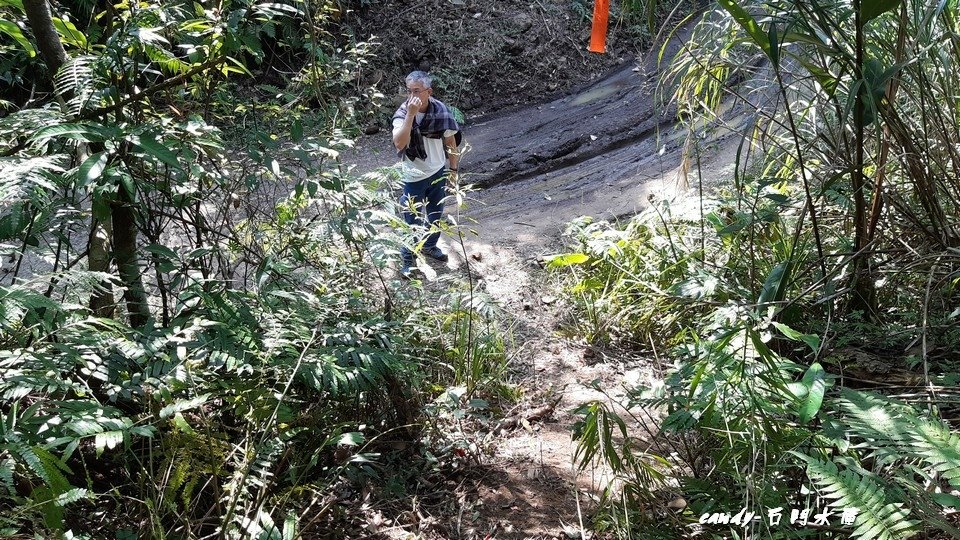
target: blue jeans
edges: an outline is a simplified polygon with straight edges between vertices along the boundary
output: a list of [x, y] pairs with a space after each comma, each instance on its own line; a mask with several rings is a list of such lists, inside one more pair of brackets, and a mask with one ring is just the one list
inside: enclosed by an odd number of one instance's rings
[[[404, 183], [400, 202], [403, 219], [409, 226], [430, 227], [440, 220], [444, 206], [446, 175], [446, 168], [441, 168], [438, 172], [425, 179], [410, 183]], [[440, 236], [440, 232], [433, 232], [426, 237], [423, 247], [427, 249], [435, 247]], [[413, 255], [409, 249], [403, 247], [401, 254], [404, 264], [409, 265], [413, 263]]]

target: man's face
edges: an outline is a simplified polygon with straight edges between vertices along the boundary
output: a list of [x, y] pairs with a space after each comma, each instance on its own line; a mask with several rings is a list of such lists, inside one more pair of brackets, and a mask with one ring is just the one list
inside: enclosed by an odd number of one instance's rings
[[432, 88], [426, 88], [421, 81], [415, 81], [407, 84], [408, 102], [415, 102], [418, 98], [419, 102], [419, 108], [417, 112], [425, 112], [429, 103], [429, 99], [432, 94]]

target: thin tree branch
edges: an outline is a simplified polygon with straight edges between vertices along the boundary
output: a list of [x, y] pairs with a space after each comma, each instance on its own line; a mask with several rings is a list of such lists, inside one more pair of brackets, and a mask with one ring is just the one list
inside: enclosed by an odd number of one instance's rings
[[184, 82], [194, 76], [226, 61], [227, 56], [220, 56], [197, 66], [182, 74], [166, 80], [158, 84], [131, 95], [125, 99], [115, 104], [97, 109], [84, 113], [77, 117], [77, 120], [88, 120], [103, 116], [119, 110], [126, 106], [139, 101], [151, 95]]

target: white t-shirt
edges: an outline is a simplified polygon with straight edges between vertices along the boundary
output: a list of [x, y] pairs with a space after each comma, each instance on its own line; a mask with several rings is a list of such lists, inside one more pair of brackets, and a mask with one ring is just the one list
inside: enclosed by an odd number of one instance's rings
[[[425, 160], [417, 159], [411, 161], [405, 154], [402, 158], [400, 171], [404, 182], [409, 183], [416, 182], [427, 178], [438, 172], [446, 163], [446, 156], [443, 139], [437, 139], [424, 137], [423, 141], [427, 157]], [[396, 118], [393, 122], [393, 132], [395, 136], [403, 126], [404, 120]], [[457, 132], [453, 130], [446, 130], [443, 137], [453, 137]], [[424, 113], [418, 113], [416, 120], [419, 124], [423, 119]]]

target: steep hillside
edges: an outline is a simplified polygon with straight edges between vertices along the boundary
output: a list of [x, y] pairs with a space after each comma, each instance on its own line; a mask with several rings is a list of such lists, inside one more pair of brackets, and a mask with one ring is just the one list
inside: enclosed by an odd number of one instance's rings
[[[649, 28], [645, 13], [624, 13], [618, 1], [613, 3], [606, 53], [599, 54], [587, 52], [594, 3], [588, 0], [505, 0], [494, 2], [471, 0], [427, 0], [407, 2], [392, 1], [368, 3], [347, 15], [347, 21], [357, 40], [377, 42], [372, 68], [364, 82], [377, 85], [386, 96], [386, 109], [391, 108], [403, 87], [403, 75], [414, 69], [428, 69], [435, 77], [437, 95], [473, 116], [481, 116], [526, 103], [547, 101], [594, 79], [630, 59], [650, 42]], [[661, 21], [667, 14], [658, 12], [657, 16]]]

